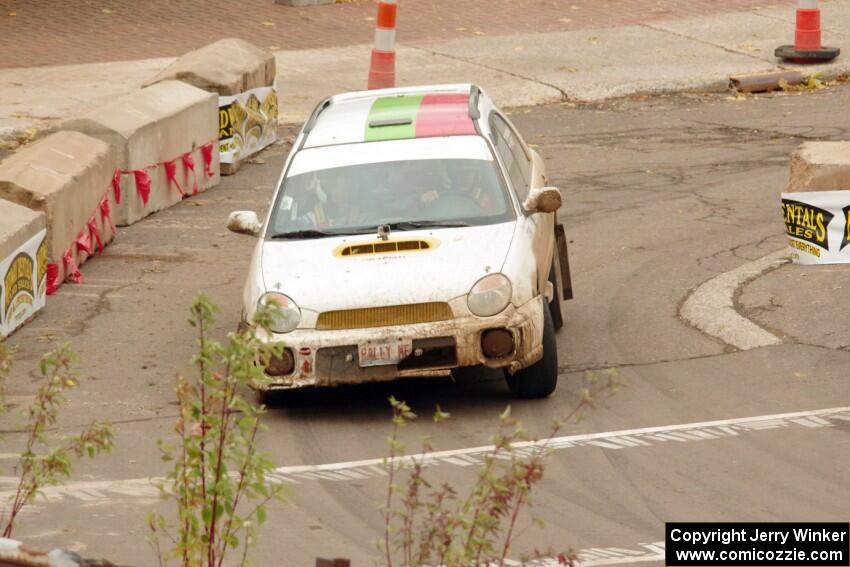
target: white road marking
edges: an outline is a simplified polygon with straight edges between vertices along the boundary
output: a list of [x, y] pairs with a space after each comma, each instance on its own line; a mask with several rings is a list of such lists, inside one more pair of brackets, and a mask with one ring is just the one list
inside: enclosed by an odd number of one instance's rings
[[734, 295], [739, 287], [762, 274], [783, 264], [788, 261], [788, 251], [783, 249], [719, 275], [701, 284], [687, 299], [680, 310], [680, 314], [689, 324], [718, 339], [741, 350], [748, 350], [759, 347], [781, 344], [782, 340], [741, 315], [734, 309]]
[[[577, 552], [580, 567], [599, 567], [611, 565], [644, 563], [649, 562], [665, 562], [665, 542], [660, 542], [638, 544], [641, 549], [628, 549], [619, 547], [601, 548], [591, 548], [583, 549]], [[512, 567], [524, 565], [531, 567], [559, 567], [557, 558], [552, 557], [534, 560], [524, 563], [509, 559], [504, 564]]]
[[[668, 442], [684, 443], [738, 437], [742, 434], [776, 428], [798, 428], [808, 430], [834, 426], [836, 421], [850, 421], [850, 406], [833, 408], [682, 424], [557, 437], [550, 440], [545, 447], [553, 451], [584, 446], [618, 450], [640, 448]], [[77, 482], [46, 488], [42, 491], [50, 502], [73, 500], [88, 502], [99, 500], [157, 499], [159, 491], [155, 484], [161, 478], [139, 478], [133, 479]], [[386, 475], [383, 458], [312, 465], [284, 466], [275, 469], [269, 476], [270, 481], [297, 484], [306, 481], [357, 481]], [[476, 447], [397, 457], [396, 464], [409, 464], [415, 460], [427, 467], [448, 466], [466, 468], [492, 452], [493, 446]], [[543, 447], [545, 441], [532, 441], [514, 444], [517, 450], [528, 454]], [[0, 502], [14, 496], [12, 491], [0, 489]]]

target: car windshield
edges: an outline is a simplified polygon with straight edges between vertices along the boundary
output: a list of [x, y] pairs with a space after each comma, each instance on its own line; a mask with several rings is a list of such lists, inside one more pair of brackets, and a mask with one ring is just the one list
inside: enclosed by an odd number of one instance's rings
[[270, 222], [269, 238], [317, 238], [330, 235], [371, 232], [381, 225], [388, 225], [395, 230], [457, 226], [474, 226], [499, 223], [515, 218], [508, 196], [495, 162], [483, 159], [443, 159], [419, 159], [353, 164], [301, 173], [287, 178], [274, 206]]

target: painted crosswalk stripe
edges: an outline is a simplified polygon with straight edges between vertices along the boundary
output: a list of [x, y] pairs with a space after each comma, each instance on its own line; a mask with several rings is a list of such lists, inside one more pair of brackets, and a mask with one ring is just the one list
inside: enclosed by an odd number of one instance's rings
[[[514, 444], [517, 454], [528, 455], [541, 450], [555, 451], [585, 447], [607, 450], [637, 449], [674, 441], [676, 445], [697, 441], [706, 442], [726, 438], [740, 438], [742, 434], [785, 428], [797, 428], [808, 430], [828, 428], [836, 421], [850, 420], [850, 406], [825, 409], [691, 423], [557, 437], [546, 441], [531, 441]], [[43, 489], [44, 495], [52, 502], [72, 500], [89, 502], [93, 500], [118, 500], [132, 498], [148, 499], [158, 494], [154, 484], [162, 479], [129, 479], [125, 480], [78, 482]], [[342, 482], [386, 476], [385, 458], [374, 458], [365, 460], [309, 465], [282, 466], [271, 472], [270, 480], [298, 483], [308, 481]], [[469, 467], [493, 454], [493, 445], [396, 457], [396, 464], [401, 465], [419, 462], [426, 467], [439, 467], [444, 466]], [[12, 498], [14, 491], [0, 489], [0, 499]], [[496, 457], [509, 458], [503, 451]]]

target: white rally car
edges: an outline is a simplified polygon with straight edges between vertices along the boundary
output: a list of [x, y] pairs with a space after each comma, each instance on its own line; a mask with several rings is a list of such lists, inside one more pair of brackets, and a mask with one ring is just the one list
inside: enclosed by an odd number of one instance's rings
[[266, 366], [272, 389], [338, 385], [416, 376], [445, 376], [455, 369], [482, 365], [504, 369], [510, 391], [518, 397], [547, 397], [556, 387], [558, 373], [555, 331], [563, 324], [563, 302], [572, 296], [565, 238], [554, 214], [561, 204], [560, 191], [547, 186], [543, 159], [524, 142], [512, 124], [477, 86], [467, 84], [405, 88], [348, 93], [328, 98], [317, 107], [293, 144], [264, 224], [250, 210], [231, 213], [230, 229], [259, 235], [244, 290], [243, 322], [250, 322], [259, 305], [275, 301], [280, 308], [269, 340], [284, 342], [283, 356]]

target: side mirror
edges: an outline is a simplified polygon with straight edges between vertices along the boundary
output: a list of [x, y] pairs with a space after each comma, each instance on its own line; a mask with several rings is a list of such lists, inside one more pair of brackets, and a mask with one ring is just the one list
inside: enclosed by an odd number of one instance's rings
[[230, 214], [228, 218], [227, 227], [230, 231], [241, 234], [258, 235], [261, 228], [261, 224], [255, 211], [235, 211]]
[[562, 198], [559, 189], [555, 187], [545, 187], [541, 188], [535, 188], [531, 190], [523, 204], [524, 209], [531, 213], [552, 213], [558, 210], [562, 204]]

